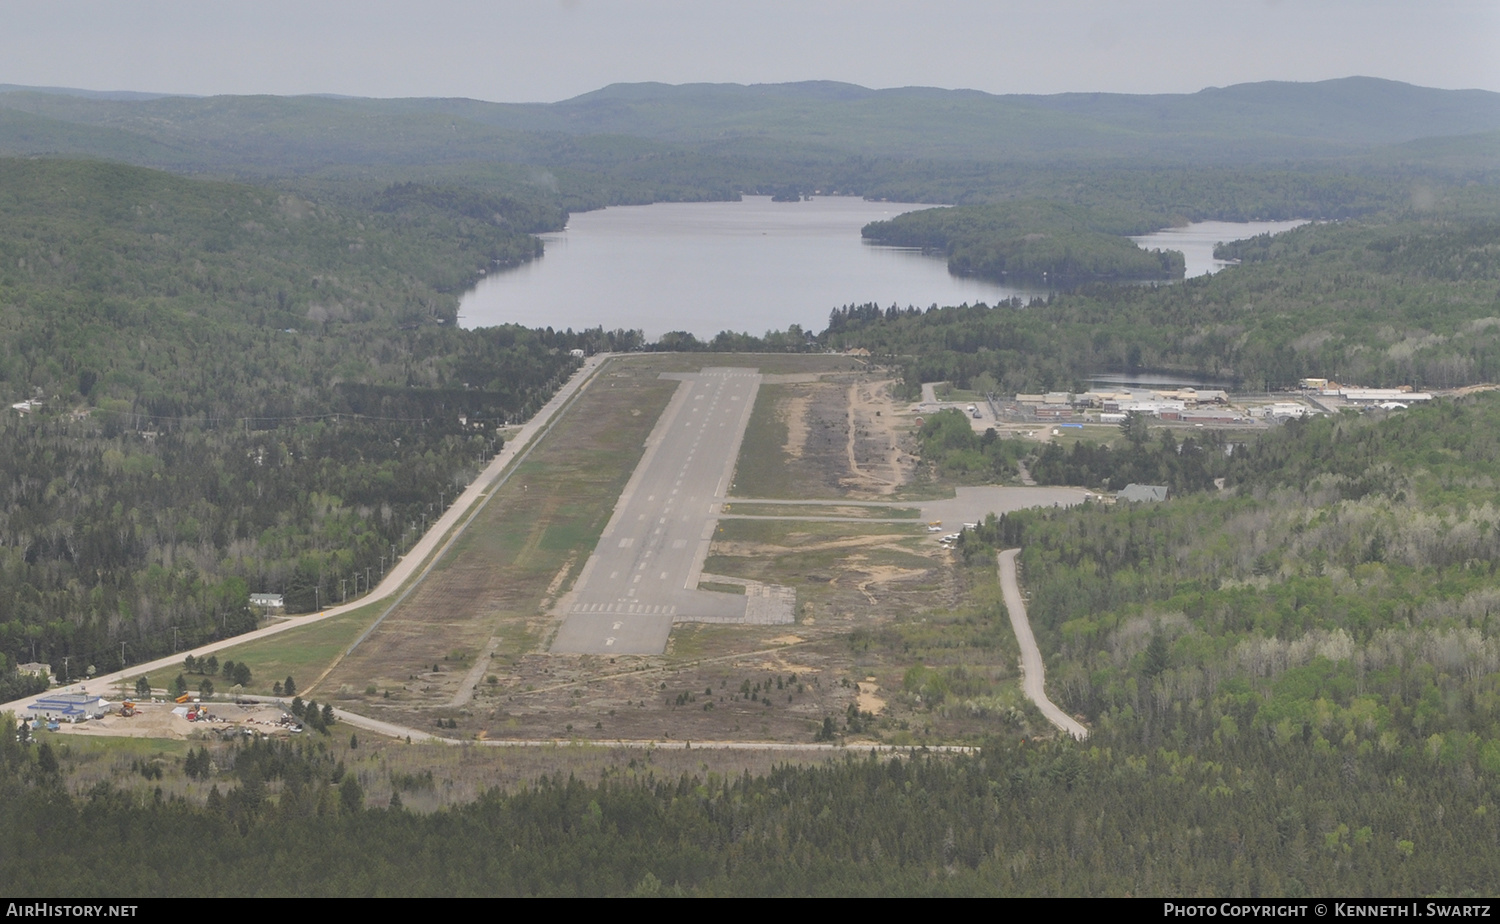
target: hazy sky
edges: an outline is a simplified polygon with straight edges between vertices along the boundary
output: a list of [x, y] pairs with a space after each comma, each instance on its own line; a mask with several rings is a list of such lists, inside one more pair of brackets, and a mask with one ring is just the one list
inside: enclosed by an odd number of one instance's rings
[[0, 1], [0, 83], [191, 93], [333, 93], [367, 96], [463, 96], [498, 101], [555, 101], [619, 81], [758, 83], [830, 78], [873, 87], [918, 85], [1029, 93], [1073, 91], [1182, 92], [1255, 80], [1313, 80], [1361, 74], [1429, 86], [1500, 90], [1500, 0], [1048, 0], [931, 0], [921, 3], [886, 0], [691, 0], [531, 0], [432, 0], [404, 2], [106, 0]]

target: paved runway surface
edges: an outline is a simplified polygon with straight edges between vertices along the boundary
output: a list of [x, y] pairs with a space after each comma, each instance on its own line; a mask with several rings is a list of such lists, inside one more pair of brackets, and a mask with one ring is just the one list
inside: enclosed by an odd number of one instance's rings
[[558, 653], [653, 654], [664, 652], [673, 621], [737, 622], [746, 619], [746, 596], [696, 590], [699, 580], [761, 379], [754, 369], [707, 368], [698, 373], [666, 375], [682, 382], [648, 439], [647, 448], [571, 595], [564, 601], [566, 616], [551, 649]]

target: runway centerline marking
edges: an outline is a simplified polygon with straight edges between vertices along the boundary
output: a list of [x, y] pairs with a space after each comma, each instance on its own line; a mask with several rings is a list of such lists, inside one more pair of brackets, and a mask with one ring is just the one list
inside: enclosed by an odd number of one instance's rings
[[[552, 652], [654, 654], [663, 652], [674, 619], [736, 622], [745, 619], [747, 595], [697, 590], [700, 573], [714, 535], [723, 491], [729, 480], [761, 379], [757, 371], [707, 368], [697, 373], [664, 375], [680, 383], [646, 442], [646, 451], [631, 476], [592, 555], [566, 599], [570, 601], [552, 647]], [[640, 581], [648, 561], [659, 578], [650, 585]], [[712, 423], [725, 432], [704, 439]], [[677, 501], [687, 501], [678, 511]]]

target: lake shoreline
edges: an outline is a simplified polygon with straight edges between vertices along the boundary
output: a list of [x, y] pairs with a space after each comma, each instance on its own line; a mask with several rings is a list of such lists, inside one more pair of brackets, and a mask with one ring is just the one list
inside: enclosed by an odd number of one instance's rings
[[[869, 200], [853, 196], [819, 196], [799, 202], [772, 202], [770, 197], [743, 196], [738, 200], [611, 207], [572, 214], [564, 230], [542, 234], [545, 256], [489, 273], [460, 298], [459, 325], [467, 329], [512, 324], [533, 328], [643, 330], [648, 341], [679, 330], [707, 341], [724, 330], [758, 335], [797, 326], [812, 333], [824, 329], [832, 311], [848, 305], [917, 306], [1028, 304], [1066, 290], [1098, 283], [1102, 280], [996, 280], [952, 273], [944, 256], [915, 248], [868, 243], [859, 233], [866, 224], [933, 205]], [[1164, 249], [1178, 249], [1184, 233], [1213, 222], [1131, 238]], [[1251, 238], [1277, 223], [1217, 224], [1234, 230], [1214, 240]], [[1222, 264], [1194, 273], [1198, 261], [1188, 256], [1187, 278], [1222, 268]], [[1104, 284], [1171, 284], [1178, 280], [1144, 279]], [[1213, 241], [1195, 245], [1211, 259]], [[1167, 234], [1170, 248], [1159, 242]]]

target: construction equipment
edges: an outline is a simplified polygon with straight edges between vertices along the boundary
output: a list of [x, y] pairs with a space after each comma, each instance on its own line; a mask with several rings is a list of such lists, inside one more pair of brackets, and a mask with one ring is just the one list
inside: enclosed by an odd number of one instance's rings
[[134, 717], [137, 713], [136, 706], [133, 701], [126, 700], [120, 705], [119, 715], [122, 717]]

